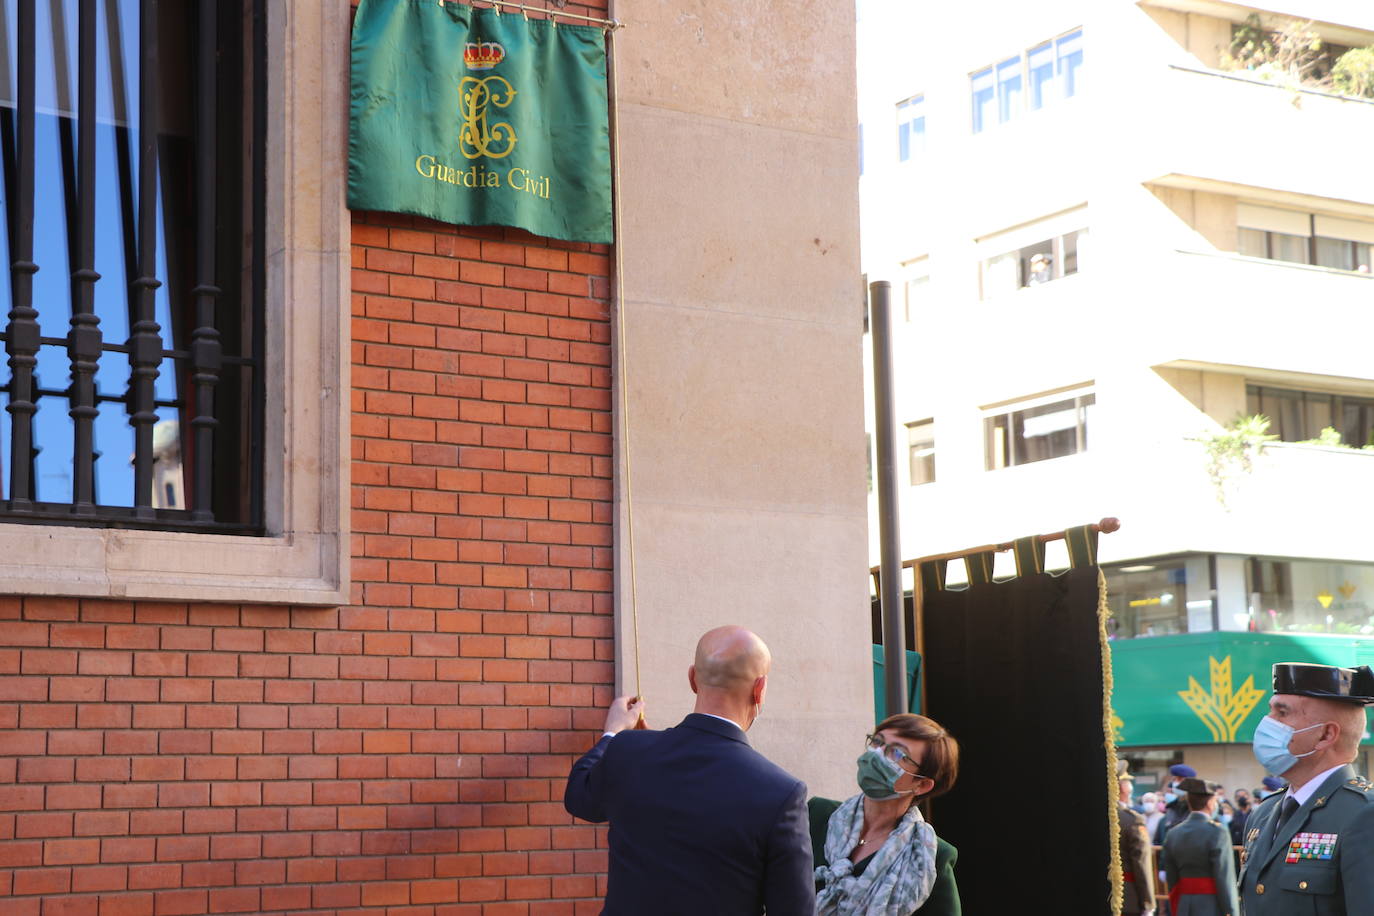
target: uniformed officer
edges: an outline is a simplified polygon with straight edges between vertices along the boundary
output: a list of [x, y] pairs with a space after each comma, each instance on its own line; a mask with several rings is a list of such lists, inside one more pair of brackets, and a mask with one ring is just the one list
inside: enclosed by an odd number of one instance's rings
[[1263, 789], [1258, 796], [1258, 800], [1262, 801], [1272, 795], [1282, 791], [1287, 787], [1282, 779], [1274, 776], [1267, 776], [1262, 779], [1261, 784]]
[[1170, 780], [1164, 796], [1166, 804], [1165, 816], [1156, 825], [1153, 840], [1154, 846], [1161, 846], [1168, 831], [1187, 818], [1190, 813], [1184, 795], [1178, 787], [1182, 779], [1198, 777], [1193, 767], [1185, 764], [1175, 764], [1169, 768]]
[[1213, 819], [1218, 804], [1217, 785], [1194, 777], [1181, 780], [1179, 788], [1185, 795], [1190, 815], [1167, 833], [1161, 852], [1161, 863], [1169, 890], [1170, 916], [1238, 916], [1240, 909], [1237, 897], [1234, 866], [1229, 831]]
[[1244, 916], [1287, 916], [1296, 912], [1323, 916], [1363, 916], [1374, 911], [1374, 787], [1351, 768], [1366, 726], [1365, 705], [1374, 702], [1374, 672], [1367, 666], [1348, 668], [1284, 662], [1273, 666], [1274, 691], [1269, 714], [1258, 724], [1253, 741], [1256, 758], [1269, 772], [1286, 778], [1289, 790], [1265, 798], [1248, 821], [1241, 863], [1240, 884]]
[[1155, 909], [1154, 877], [1150, 841], [1145, 825], [1145, 818], [1130, 807], [1133, 778], [1124, 766], [1118, 766], [1119, 792], [1118, 809], [1120, 844], [1124, 886], [1122, 916], [1151, 916]]

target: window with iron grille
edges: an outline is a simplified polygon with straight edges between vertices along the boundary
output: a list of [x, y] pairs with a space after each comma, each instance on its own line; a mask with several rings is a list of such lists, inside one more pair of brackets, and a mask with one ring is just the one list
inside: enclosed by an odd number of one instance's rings
[[261, 94], [263, 21], [255, 3], [214, 0], [6, 0], [0, 26], [0, 158], [4, 169], [0, 255], [10, 267], [0, 331], [7, 355], [0, 377], [0, 514], [4, 520], [253, 533], [261, 529], [263, 386], [263, 226]]

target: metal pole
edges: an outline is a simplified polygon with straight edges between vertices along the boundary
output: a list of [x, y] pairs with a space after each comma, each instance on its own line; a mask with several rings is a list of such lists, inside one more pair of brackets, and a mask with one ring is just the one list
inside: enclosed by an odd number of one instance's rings
[[870, 283], [871, 329], [873, 356], [877, 479], [880, 543], [880, 603], [884, 646], [885, 708], [888, 715], [908, 711], [903, 598], [901, 576], [900, 539], [896, 474], [896, 427], [893, 393], [892, 321], [890, 304], [891, 286], [886, 280]]

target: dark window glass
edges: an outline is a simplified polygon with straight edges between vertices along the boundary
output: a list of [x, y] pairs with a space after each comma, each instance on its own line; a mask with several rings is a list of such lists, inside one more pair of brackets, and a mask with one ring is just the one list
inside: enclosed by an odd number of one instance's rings
[[1207, 565], [1197, 562], [1191, 564], [1195, 575], [1190, 582], [1188, 562], [1182, 558], [1150, 560], [1103, 569], [1112, 614], [1108, 632], [1114, 638], [1149, 637], [1212, 629], [1209, 577], [1201, 575]]
[[[252, 203], [252, 93], [244, 91], [253, 69], [245, 26], [251, 24], [251, 3], [215, 3], [212, 23], [199, 21], [201, 5], [181, 2], [158, 3], [155, 112], [142, 111], [140, 89], [145, 57], [138, 0], [38, 0], [32, 46], [19, 33], [19, 0], [7, 0], [0, 23], [0, 157], [4, 174], [0, 261], [12, 263], [24, 238], [17, 217], [24, 190], [20, 185], [21, 102], [16, 93], [20, 62], [32, 57], [35, 67], [32, 261], [38, 265], [30, 303], [16, 300], [16, 283], [0, 283], [0, 337], [11, 354], [22, 348], [30, 326], [10, 310], [28, 303], [37, 311], [38, 341], [32, 384], [31, 452], [15, 457], [12, 446], [25, 417], [9, 410], [0, 419], [0, 511], [15, 519], [251, 528], [257, 526], [256, 365], [260, 365], [252, 265], [256, 209]], [[81, 394], [67, 335], [77, 326], [98, 328], [91, 395]], [[157, 167], [151, 188], [142, 186], [140, 140], [149, 126], [155, 131]], [[143, 455], [145, 510], [135, 513], [137, 426], [152, 430]], [[197, 113], [213, 111], [213, 160], [197, 144]], [[8, 364], [0, 373], [3, 406], [13, 407], [23, 382]], [[143, 259], [138, 234], [143, 213], [151, 213], [153, 261]], [[201, 79], [201, 35], [212, 36], [213, 82]], [[94, 16], [93, 56], [79, 53], [83, 12]], [[94, 102], [83, 110], [78, 86], [85, 67], [94, 68]], [[82, 211], [92, 207], [94, 243], [88, 256], [81, 241]], [[130, 368], [136, 361], [157, 371], [148, 397]], [[197, 199], [197, 169], [213, 161], [209, 198]], [[135, 282], [145, 275], [158, 281], [149, 305]], [[136, 335], [139, 321], [156, 321], [156, 338]], [[192, 471], [208, 453], [210, 473], [199, 483]], [[79, 480], [90, 474], [90, 504], [81, 500]], [[87, 445], [73, 416], [90, 416]], [[93, 186], [84, 188], [79, 175], [90, 161]], [[82, 146], [82, 127], [93, 126], [93, 147]], [[198, 265], [201, 250], [213, 255], [209, 274]], [[214, 373], [213, 383], [197, 384], [197, 373]], [[198, 230], [202, 209], [213, 230]], [[217, 334], [219, 354], [207, 342]]]
[[999, 122], [1006, 122], [1020, 114], [1022, 89], [1021, 59], [1020, 56], [1003, 61], [997, 65], [998, 102]]
[[981, 264], [981, 296], [985, 300], [1014, 289], [1041, 285], [1078, 272], [1080, 268], [1080, 244], [1087, 234], [1087, 229], [1081, 229], [1056, 237], [1039, 241], [1017, 250], [985, 259]]
[[1374, 564], [1253, 558], [1247, 565], [1247, 590], [1251, 599], [1252, 628], [1264, 632], [1325, 633], [1348, 635], [1374, 635]]
[[1087, 435], [1090, 415], [1095, 402], [1095, 394], [1088, 394], [990, 417], [985, 422], [987, 469], [991, 470], [1063, 457], [1085, 451], [1088, 444]]
[[1318, 438], [1325, 427], [1332, 427], [1339, 433], [1343, 444], [1356, 447], [1374, 444], [1374, 398], [1283, 389], [1252, 385], [1247, 387], [1247, 411], [1251, 414], [1263, 414], [1271, 420], [1269, 432], [1287, 442], [1300, 442]]
[[1310, 262], [1310, 246], [1308, 237], [1275, 232], [1270, 232], [1270, 257], [1277, 260], [1306, 264]]
[[1079, 265], [1079, 239], [1081, 234], [1086, 234], [1086, 229], [1065, 234], [1061, 243], [1063, 268], [1061, 273], [1065, 276], [1077, 273]]
[[1356, 244], [1348, 240], [1318, 237], [1315, 239], [1316, 259], [1316, 264], [1326, 267], [1344, 270], [1354, 270], [1356, 266]]
[[1063, 98], [1073, 97], [1081, 91], [1083, 56], [1083, 36], [1081, 28], [1056, 40], [1057, 66]]
[[1055, 60], [1052, 41], [1045, 43], [1029, 50], [1027, 56], [1029, 80], [1029, 102], [1032, 110], [1038, 110], [1053, 99], [1054, 93]]
[[904, 317], [907, 322], [912, 321], [919, 311], [928, 293], [930, 279], [928, 275], [909, 279], [905, 284], [905, 298]]
[[972, 132], [978, 133], [995, 123], [996, 91], [992, 69], [988, 68], [973, 74], [971, 78], [972, 104]]
[[899, 161], [907, 161], [914, 156], [925, 151], [925, 132], [924, 99], [919, 96], [899, 104], [897, 109], [898, 123], [898, 145]]
[[907, 425], [908, 437], [910, 476], [912, 485], [917, 485], [934, 482], [936, 478], [935, 459], [935, 425], [933, 419]]
[[1238, 253], [1247, 256], [1261, 258], [1268, 258], [1268, 233], [1263, 230], [1244, 228], [1239, 228]]

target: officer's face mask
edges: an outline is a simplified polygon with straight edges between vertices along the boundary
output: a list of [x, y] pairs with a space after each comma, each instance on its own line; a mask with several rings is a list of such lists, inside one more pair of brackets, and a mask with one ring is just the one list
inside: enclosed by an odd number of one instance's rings
[[1262, 767], [1271, 774], [1279, 776], [1296, 766], [1300, 759], [1315, 753], [1315, 749], [1303, 754], [1292, 754], [1289, 750], [1289, 745], [1294, 735], [1306, 731], [1323, 727], [1326, 723], [1320, 723], [1300, 729], [1294, 729], [1269, 716], [1265, 716], [1260, 721], [1255, 731], [1252, 744], [1255, 757]]
[[885, 758], [879, 750], [866, 750], [857, 760], [857, 782], [859, 787], [866, 796], [875, 800], [891, 800], [914, 793], [914, 788], [903, 791], [896, 790], [896, 781], [906, 774], [896, 763]]

